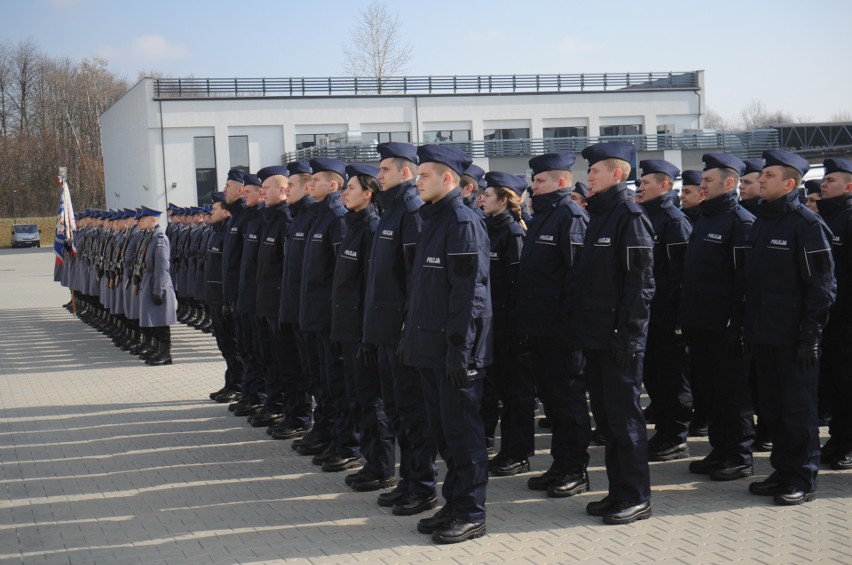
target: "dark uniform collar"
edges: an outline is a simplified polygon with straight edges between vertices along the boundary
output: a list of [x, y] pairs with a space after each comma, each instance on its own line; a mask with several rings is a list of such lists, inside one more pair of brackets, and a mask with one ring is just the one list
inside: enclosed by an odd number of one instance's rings
[[567, 189], [561, 189], [550, 193], [538, 195], [534, 195], [532, 198], [532, 208], [535, 213], [545, 212], [558, 206], [566, 203], [566, 200], [570, 200], [570, 191]]
[[434, 217], [442, 213], [444, 209], [451, 208], [464, 205], [462, 200], [460, 187], [456, 187], [446, 195], [438, 201], [433, 203], [428, 203], [421, 208], [421, 213], [424, 218], [429, 218]]
[[751, 213], [756, 215], [756, 211], [758, 206], [760, 202], [760, 197], [755, 197], [748, 199], [742, 199], [739, 201], [739, 205]]
[[715, 198], [701, 202], [699, 208], [701, 215], [715, 215], [735, 208], [738, 204], [738, 196], [736, 192], [732, 190]]
[[506, 210], [498, 214], [485, 217], [485, 224], [489, 229], [493, 229], [508, 225], [509, 225], [516, 220], [512, 216], [508, 210]]
[[378, 216], [374, 205], [370, 204], [365, 209], [358, 211], [348, 211], [344, 217], [345, 221], [349, 227], [362, 223]]
[[816, 204], [820, 214], [824, 216], [826, 215], [830, 215], [838, 211], [846, 209], [852, 209], [852, 194], [843, 194], [843, 195], [827, 199], [823, 199], [816, 201]]
[[654, 215], [663, 209], [674, 207], [674, 192], [670, 190], [659, 197], [647, 202], [641, 204], [642, 207], [650, 217]]
[[393, 187], [376, 194], [376, 199], [383, 209], [388, 209], [393, 208], [396, 203], [410, 191], [408, 190], [414, 187], [414, 180], [407, 180]]
[[611, 209], [621, 202], [625, 202], [628, 198], [628, 190], [625, 183], [621, 182], [604, 192], [596, 193], [588, 199], [586, 210], [589, 214], [598, 214]]
[[294, 217], [304, 211], [316, 202], [311, 196], [306, 195], [295, 203], [289, 206], [291, 213]]
[[225, 206], [228, 211], [232, 213], [242, 210], [246, 208], [246, 204], [244, 198], [239, 198], [231, 203], [225, 203]]
[[799, 199], [798, 191], [794, 190], [788, 194], [770, 202], [762, 200], [757, 208], [757, 213], [759, 217], [766, 218], [771, 218], [778, 217], [791, 210], [797, 209], [802, 205]]

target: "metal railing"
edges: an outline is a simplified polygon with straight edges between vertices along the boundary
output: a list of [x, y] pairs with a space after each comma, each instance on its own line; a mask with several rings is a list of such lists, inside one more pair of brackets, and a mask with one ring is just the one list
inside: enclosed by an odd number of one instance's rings
[[264, 97], [382, 95], [417, 94], [460, 94], [554, 92], [577, 92], [631, 89], [699, 89], [699, 71], [683, 72], [605, 73], [511, 75], [491, 75], [372, 77], [300, 77], [276, 78], [154, 78], [154, 95], [156, 99], [167, 98]]
[[[764, 150], [779, 147], [777, 130], [760, 130], [732, 133], [670, 134], [526, 139], [486, 140], [442, 143], [459, 148], [472, 158], [526, 156], [553, 152], [568, 151], [578, 153], [585, 147], [599, 142], [620, 140], [632, 142], [638, 151], [691, 150], [724, 151], [745, 158], [760, 157]], [[379, 157], [374, 145], [334, 144], [315, 146], [287, 153], [283, 157], [284, 163], [321, 156], [349, 161], [378, 161]]]

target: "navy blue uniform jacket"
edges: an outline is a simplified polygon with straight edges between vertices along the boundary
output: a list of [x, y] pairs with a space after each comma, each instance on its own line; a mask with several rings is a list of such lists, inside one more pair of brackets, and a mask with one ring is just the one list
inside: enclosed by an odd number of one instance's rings
[[822, 220], [799, 202], [797, 190], [772, 202], [762, 201], [757, 208], [758, 216], [753, 225], [746, 254], [745, 338], [749, 343], [793, 347], [798, 343], [816, 344], [820, 342], [822, 330], [827, 321], [830, 307], [834, 300], [836, 289], [831, 251], [831, 233]]
[[376, 194], [377, 200], [383, 210], [376, 229], [376, 235], [373, 240], [365, 300], [364, 343], [396, 347], [399, 342], [405, 317], [406, 305], [417, 241], [422, 227], [422, 220], [417, 211], [424, 205], [412, 180]]
[[307, 236], [303, 262], [301, 293], [300, 327], [304, 331], [316, 331], [329, 332], [331, 328], [331, 290], [338, 250], [346, 232], [346, 224], [343, 218], [347, 211], [339, 201], [340, 193], [330, 193], [323, 201], [314, 204], [315, 221]]
[[639, 206], [629, 199], [625, 184], [621, 183], [604, 192], [596, 194], [590, 198], [586, 209], [590, 215], [583, 252], [577, 271], [577, 289], [572, 319], [577, 337], [584, 348], [601, 350], [644, 351], [651, 303], [654, 294], [653, 267], [653, 237], [650, 222]]
[[424, 205], [420, 210], [424, 225], [417, 247], [412, 274], [412, 285], [403, 338], [405, 365], [443, 369], [447, 366], [470, 368], [482, 368], [491, 361], [489, 337], [492, 312], [488, 273], [490, 248], [484, 222], [463, 203], [458, 187], [436, 203]]

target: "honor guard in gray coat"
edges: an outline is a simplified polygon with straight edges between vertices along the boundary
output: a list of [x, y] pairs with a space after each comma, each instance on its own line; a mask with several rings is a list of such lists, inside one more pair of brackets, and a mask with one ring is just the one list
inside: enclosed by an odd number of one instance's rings
[[124, 288], [123, 293], [124, 308], [130, 329], [130, 340], [125, 344], [128, 351], [133, 355], [138, 355], [141, 350], [143, 343], [139, 323], [140, 310], [138, 297], [133, 292], [133, 268], [140, 245], [145, 233], [138, 226], [138, 221], [141, 217], [142, 208], [135, 210], [134, 219], [134, 224], [129, 233], [128, 242], [123, 259], [121, 284]]
[[852, 159], [825, 159], [825, 176], [822, 182], [822, 199], [816, 203], [822, 217], [832, 232], [832, 247], [837, 285], [837, 298], [831, 309], [829, 320], [823, 332], [820, 372], [820, 387], [825, 393], [832, 416], [828, 427], [830, 438], [821, 449], [821, 462], [837, 470], [852, 470], [852, 370], [852, 268]]
[[736, 188], [746, 165], [735, 156], [725, 153], [707, 153], [702, 158], [705, 164], [701, 187], [706, 199], [700, 204], [701, 218], [694, 226], [686, 252], [679, 315], [679, 322], [691, 354], [694, 388], [700, 397], [709, 401], [709, 439], [712, 451], [705, 459], [691, 462], [689, 468], [692, 473], [707, 474], [712, 480], [735, 480], [753, 475], [752, 446], [754, 441], [753, 408], [749, 384], [749, 366], [743, 342], [743, 323], [745, 274], [744, 253], [754, 217], [738, 204]]
[[470, 159], [458, 150], [447, 146], [425, 145], [418, 148], [419, 165], [417, 187], [425, 204], [420, 211], [425, 225], [417, 246], [411, 282], [416, 291], [410, 294], [403, 338], [404, 364], [419, 368], [429, 424], [439, 452], [448, 466], [442, 491], [446, 504], [436, 515], [418, 521], [418, 531], [430, 534], [434, 543], [456, 543], [485, 535], [485, 504], [488, 475], [488, 463], [483, 423], [480, 414], [483, 368], [491, 362], [490, 326], [492, 313], [488, 274], [490, 247], [484, 221], [464, 204], [458, 187], [460, 177], [470, 164]]
[[369, 360], [374, 353], [381, 382], [383, 404], [400, 449], [399, 480], [396, 489], [378, 496], [378, 505], [393, 508], [396, 515], [412, 515], [431, 509], [435, 505], [437, 448], [431, 436], [418, 370], [402, 363], [398, 354], [408, 297], [412, 289], [410, 277], [422, 222], [418, 211], [423, 205], [414, 182], [417, 172], [417, 155], [415, 147], [407, 143], [390, 142], [377, 145], [380, 158], [378, 179], [383, 189], [376, 197], [383, 210], [373, 240], [365, 297], [364, 343], [362, 357]]
[[650, 305], [654, 293], [652, 228], [646, 215], [629, 197], [625, 182], [635, 158], [634, 146], [626, 141], [595, 144], [581, 151], [589, 163], [588, 184], [590, 195], [587, 208], [590, 218], [576, 279], [577, 291], [571, 320], [586, 356], [586, 370], [590, 398], [599, 428], [606, 437], [605, 462], [610, 491], [603, 499], [587, 504], [587, 513], [602, 517], [606, 524], [625, 524], [651, 516], [650, 491], [646, 424], [639, 401], [642, 387], [642, 365], [646, 342]]
[[831, 246], [831, 232], [820, 218], [800, 202], [797, 189], [810, 164], [803, 157], [780, 149], [764, 151], [765, 166], [759, 179], [761, 202], [750, 234], [746, 256], [745, 309], [745, 338], [755, 365], [762, 413], [767, 422], [773, 443], [770, 461], [774, 471], [767, 479], [749, 484], [752, 494], [773, 496], [777, 505], [797, 505], [815, 499], [820, 455], [817, 405], [820, 341], [836, 292]]
[[140, 303], [140, 326], [156, 343], [156, 351], [145, 360], [148, 365], [166, 365], [172, 363], [170, 326], [176, 323], [176, 300], [171, 281], [169, 260], [170, 254], [169, 242], [159, 225], [160, 212], [143, 206], [139, 226], [140, 230], [151, 232], [149, 239], [141, 246], [137, 256], [142, 258], [141, 271], [141, 278], [138, 289], [138, 295]]
[[515, 317], [520, 348], [530, 350], [533, 371], [536, 376], [536, 388], [552, 428], [551, 449], [553, 463], [545, 473], [529, 479], [527, 484], [530, 489], [545, 491], [549, 497], [566, 497], [587, 491], [589, 487], [586, 470], [589, 459], [588, 448], [591, 438], [591, 429], [584, 371], [585, 360], [575, 330], [570, 324], [576, 290], [575, 281], [589, 215], [570, 199], [574, 184], [571, 169], [576, 159], [573, 153], [563, 152], [536, 156], [528, 161], [532, 171], [532, 216], [520, 260]]
[[685, 253], [692, 225], [674, 202], [676, 194], [672, 189], [673, 183], [680, 172], [678, 168], [664, 160], [653, 159], [640, 161], [640, 178], [636, 199], [650, 219], [654, 238], [653, 269], [655, 285], [655, 293], [651, 304], [648, 333], [643, 370], [643, 382], [653, 405], [656, 433], [649, 443], [649, 456], [651, 461], [663, 461], [686, 458], [689, 454], [686, 441], [692, 412], [691, 390], [685, 371], [685, 345], [681, 336], [677, 331], [677, 317]]

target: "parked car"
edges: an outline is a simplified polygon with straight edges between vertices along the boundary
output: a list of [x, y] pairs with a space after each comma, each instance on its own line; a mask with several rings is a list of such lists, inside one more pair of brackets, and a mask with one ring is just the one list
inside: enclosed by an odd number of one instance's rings
[[12, 226], [11, 239], [13, 248], [22, 247], [40, 247], [41, 230], [34, 224], [28, 223], [30, 224], [15, 224]]

